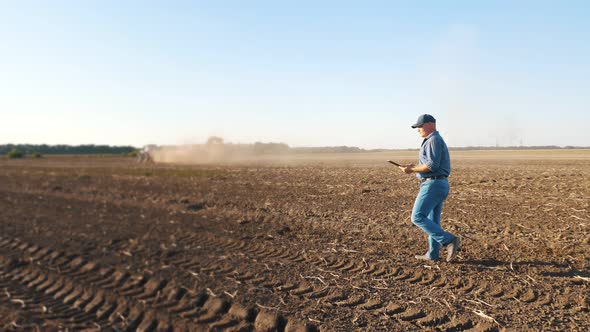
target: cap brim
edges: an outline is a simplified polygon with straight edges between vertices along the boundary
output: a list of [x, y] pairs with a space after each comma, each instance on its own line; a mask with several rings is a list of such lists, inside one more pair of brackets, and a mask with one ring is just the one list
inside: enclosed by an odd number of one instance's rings
[[415, 124], [410, 127], [415, 128], [422, 126], [423, 124], [424, 123], [420, 124], [416, 123], [418, 124]]

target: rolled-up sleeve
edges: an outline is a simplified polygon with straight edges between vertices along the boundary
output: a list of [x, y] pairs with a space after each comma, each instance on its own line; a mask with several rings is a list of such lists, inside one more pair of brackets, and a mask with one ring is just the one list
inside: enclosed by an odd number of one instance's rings
[[441, 158], [441, 153], [443, 149], [439, 141], [434, 137], [426, 142], [424, 146], [424, 156], [423, 164], [427, 165], [431, 172], [436, 172], [440, 168]]

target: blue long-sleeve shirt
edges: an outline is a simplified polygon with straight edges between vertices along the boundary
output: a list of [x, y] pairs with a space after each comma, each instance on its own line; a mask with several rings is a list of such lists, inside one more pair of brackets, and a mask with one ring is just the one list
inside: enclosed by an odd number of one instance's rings
[[425, 138], [419, 152], [419, 165], [424, 164], [432, 171], [417, 173], [417, 177], [421, 178], [437, 176], [449, 176], [451, 170], [450, 157], [447, 145], [443, 139], [437, 131], [434, 131]]

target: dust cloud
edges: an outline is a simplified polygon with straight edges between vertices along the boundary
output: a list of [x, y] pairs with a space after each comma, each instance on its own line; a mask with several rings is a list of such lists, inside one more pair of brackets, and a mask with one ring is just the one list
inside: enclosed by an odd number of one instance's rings
[[[304, 164], [331, 161], [338, 159], [343, 165], [349, 163], [356, 163], [369, 160], [374, 163], [376, 157], [375, 152], [385, 152], [381, 150], [367, 150], [356, 147], [341, 146], [325, 147], [290, 147], [284, 143], [264, 143], [258, 142], [251, 144], [239, 144], [225, 143], [222, 137], [210, 137], [205, 144], [197, 144], [166, 146], [157, 146], [153, 145], [145, 147], [143, 151], [149, 154], [150, 159], [157, 163], [188, 164], [238, 163], [257, 164]], [[378, 162], [382, 164], [387, 157], [377, 153]]]
[[210, 137], [205, 144], [197, 144], [153, 147], [149, 152], [150, 156], [155, 162], [160, 163], [195, 164], [223, 163], [227, 162], [258, 161], [286, 161], [293, 157], [293, 152], [286, 143], [268, 143], [238, 144], [224, 143], [223, 138], [217, 137]]

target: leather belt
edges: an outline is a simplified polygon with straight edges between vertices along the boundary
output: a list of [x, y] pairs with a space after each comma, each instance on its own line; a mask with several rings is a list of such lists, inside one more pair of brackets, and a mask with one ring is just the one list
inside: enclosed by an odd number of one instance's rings
[[420, 179], [420, 182], [424, 182], [429, 180], [440, 179], [445, 179], [449, 177], [447, 176], [442, 175], [440, 176], [425, 177]]

